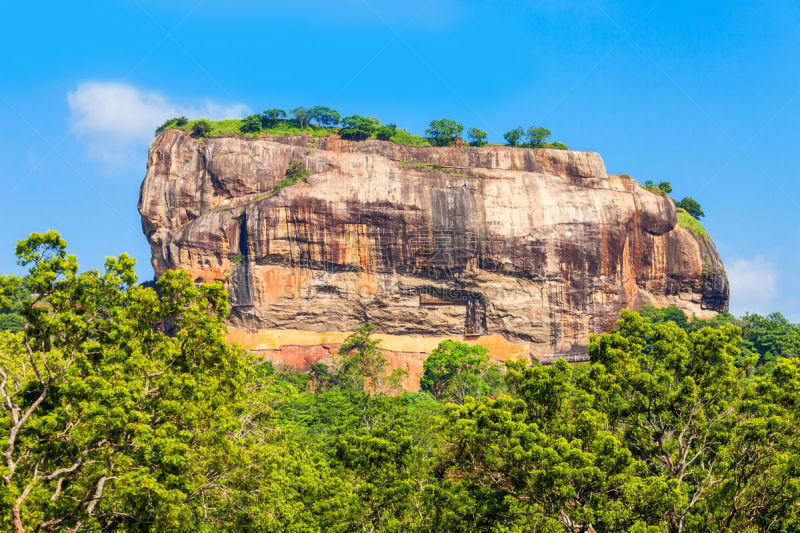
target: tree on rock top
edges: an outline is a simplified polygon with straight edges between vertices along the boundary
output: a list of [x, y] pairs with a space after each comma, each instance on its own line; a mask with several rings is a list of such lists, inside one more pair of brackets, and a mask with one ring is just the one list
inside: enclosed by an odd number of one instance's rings
[[277, 108], [273, 108], [264, 111], [261, 116], [262, 126], [264, 128], [270, 128], [275, 126], [279, 120], [286, 117], [286, 113], [284, 110]]
[[340, 136], [345, 139], [354, 140], [363, 140], [368, 138], [375, 134], [380, 125], [380, 119], [358, 115], [352, 115], [342, 119], [341, 123], [343, 127], [340, 131]]
[[464, 128], [462, 124], [456, 121], [445, 118], [431, 121], [429, 128], [426, 130], [426, 134], [429, 138], [432, 144], [436, 146], [450, 146], [456, 138], [460, 136]]
[[309, 118], [316, 121], [321, 126], [333, 126], [339, 123], [340, 115], [337, 111], [325, 106], [317, 106], [309, 110]]
[[705, 216], [705, 215], [700, 205], [697, 201], [690, 197], [684, 197], [683, 199], [676, 203], [676, 207], [684, 209], [686, 211], [695, 218], [699, 220], [701, 218]]
[[477, 128], [472, 127], [468, 131], [468, 136], [470, 139], [470, 146], [485, 146], [487, 143], [487, 133]]

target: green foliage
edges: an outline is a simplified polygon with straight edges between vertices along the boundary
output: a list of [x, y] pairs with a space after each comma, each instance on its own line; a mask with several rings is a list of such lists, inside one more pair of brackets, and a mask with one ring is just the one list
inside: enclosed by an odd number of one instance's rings
[[642, 186], [642, 188], [646, 189], [656, 194], [664, 196], [672, 192], [672, 187], [670, 182], [662, 181], [657, 185], [651, 180], [646, 180]]
[[429, 138], [431, 143], [436, 146], [450, 146], [456, 138], [460, 136], [464, 128], [462, 124], [456, 121], [446, 118], [431, 120], [429, 127], [425, 133]]
[[684, 197], [683, 199], [676, 203], [676, 207], [680, 208], [684, 210], [693, 217], [698, 220], [706, 215], [703, 212], [700, 205], [697, 201], [690, 197]]
[[547, 143], [543, 143], [543, 147], [545, 147], [560, 150], [569, 150], [568, 146], [565, 144], [561, 142], [555, 142], [549, 143], [545, 142]]
[[[331, 367], [316, 361], [308, 374], [251, 358], [224, 342], [227, 293], [219, 283], [195, 286], [185, 273], [167, 272], [157, 282], [158, 290], [137, 286], [130, 257], [109, 258], [104, 271], [78, 272], [77, 261], [56, 232], [32, 235], [17, 246], [17, 258], [30, 269], [26, 278], [0, 276], [0, 306], [21, 302], [24, 331], [0, 331], [0, 530], [247, 531], [794, 531], [800, 518], [800, 327], [778, 315], [688, 321], [678, 308], [643, 308], [641, 316], [624, 310], [613, 332], [590, 339], [590, 363], [573, 367], [561, 359], [549, 367], [512, 362], [501, 377], [482, 348], [453, 341], [442, 342], [424, 364], [421, 393], [389, 396], [395, 388], [371, 324], [347, 337]], [[286, 174], [296, 177], [304, 172], [297, 161]], [[760, 373], [744, 375], [761, 358]]]
[[420, 382], [422, 391], [431, 393], [435, 399], [452, 401], [462, 403], [467, 396], [479, 399], [497, 390], [501, 381], [498, 365], [489, 364], [489, 356], [487, 350], [479, 345], [470, 345], [457, 341], [447, 340], [441, 342], [426, 360], [423, 365], [424, 372]]
[[[288, 120], [286, 111], [277, 108], [267, 109], [260, 115], [253, 115], [240, 119], [227, 119], [216, 121], [199, 120], [189, 121], [184, 117], [169, 120], [156, 130], [157, 134], [169, 128], [191, 131], [197, 136], [210, 138], [231, 136], [241, 134], [252, 136], [260, 131], [272, 136], [284, 136], [309, 134], [314, 137], [322, 137], [337, 133], [343, 138], [358, 141], [373, 138], [410, 146], [450, 146], [463, 133], [463, 124], [450, 119], [433, 120], [426, 132], [427, 137], [416, 136], [392, 124], [381, 126], [380, 119], [359, 115], [351, 115], [340, 120], [339, 112], [325, 106], [317, 106], [312, 108], [296, 107], [289, 112], [294, 118]], [[528, 146], [568, 150], [564, 143], [543, 141], [551, 133], [543, 128], [531, 127], [527, 131], [520, 127], [507, 133], [506, 139], [511, 146]], [[472, 146], [487, 146], [486, 133], [476, 128], [471, 128], [469, 132]], [[533, 144], [520, 144], [526, 133]], [[340, 123], [342, 127], [338, 129], [334, 126]]]
[[339, 123], [340, 115], [337, 111], [325, 106], [317, 106], [308, 110], [308, 116], [310, 120], [315, 120], [318, 125], [325, 127], [333, 126]]
[[525, 134], [525, 130], [520, 126], [506, 132], [503, 136], [509, 146], [519, 146], [520, 141]]
[[335, 363], [335, 371], [332, 377], [332, 383], [361, 393], [369, 391], [378, 393], [395, 392], [401, 390], [402, 382], [407, 375], [406, 371], [398, 369], [386, 376], [384, 372], [386, 361], [379, 347], [380, 341], [372, 336], [374, 325], [367, 323], [348, 336], [338, 351]]
[[291, 159], [285, 173], [285, 178], [278, 182], [270, 193], [264, 197], [268, 198], [276, 194], [281, 190], [286, 187], [296, 183], [311, 175], [311, 172], [303, 168], [300, 161]]
[[747, 382], [732, 362], [739, 345], [738, 328], [729, 324], [688, 334], [671, 323], [656, 325], [624, 310], [614, 332], [593, 338], [588, 349], [592, 360], [587, 367], [572, 367], [560, 360], [550, 367], [511, 365], [505, 376], [511, 395], [448, 408], [445, 426], [447, 446], [440, 462], [447, 478], [457, 479], [469, 508], [455, 514], [462, 521], [468, 519], [475, 529], [556, 531], [703, 530], [722, 523], [731, 530], [760, 530], [779, 523], [777, 530], [797, 522], [799, 509], [793, 504], [800, 495], [800, 472], [796, 466], [798, 415], [789, 407], [800, 392], [800, 369], [795, 361], [782, 361], [773, 375]]
[[279, 120], [286, 117], [286, 113], [284, 110], [277, 108], [273, 108], [264, 111], [261, 116], [261, 124], [263, 129], [267, 129], [275, 127]]
[[186, 126], [188, 123], [188, 119], [183, 116], [175, 118], [169, 119], [156, 129], [155, 134], [157, 135], [169, 128], [173, 127], [180, 128]]
[[754, 370], [758, 374], [765, 374], [772, 371], [779, 359], [786, 358], [800, 358], [800, 325], [792, 323], [779, 313], [773, 313], [765, 317], [758, 314], [746, 314], [740, 320], [729, 313], [720, 313], [707, 321], [694, 317], [689, 321], [684, 312], [674, 305], [661, 309], [650, 305], [644, 305], [639, 312], [642, 318], [654, 324], [674, 323], [688, 333], [695, 332], [707, 327], [717, 329], [729, 323], [742, 329], [742, 341], [739, 347], [741, 353], [733, 358], [735, 365], [749, 371]]
[[391, 140], [394, 135], [395, 137], [397, 129], [395, 124], [391, 124], [389, 125], [381, 126], [377, 129], [375, 134], [377, 139], [387, 141]]
[[470, 146], [485, 146], [487, 143], [487, 133], [477, 128], [471, 127], [468, 131], [468, 136], [470, 139]]
[[422, 137], [411, 134], [401, 129], [396, 129], [390, 140], [398, 144], [412, 146], [430, 146], [431, 144], [427, 138]]
[[14, 276], [0, 277], [0, 331], [4, 330], [13, 331], [21, 331], [24, 324], [24, 314], [25, 305], [31, 301], [32, 295], [27, 283], [25, 279]]
[[682, 330], [687, 330], [689, 321], [684, 311], [673, 304], [664, 308], [660, 308], [650, 305], [645, 305], [638, 311], [641, 317], [655, 324], [663, 324], [668, 322], [672, 322], [679, 326]]
[[678, 221], [679, 225], [688, 229], [697, 237], [705, 238], [709, 237], [705, 229], [700, 222], [687, 212], [682, 209], [678, 208], [677, 213]]
[[308, 127], [311, 116], [311, 110], [307, 108], [303, 107], [296, 107], [289, 112], [293, 115], [298, 128], [304, 129], [304, 128]]
[[543, 127], [531, 126], [526, 132], [526, 137], [528, 140], [528, 146], [533, 147], [543, 147], [545, 139], [551, 136], [551, 131]]
[[765, 373], [773, 367], [780, 358], [800, 358], [800, 325], [791, 323], [781, 313], [773, 313], [765, 317], [758, 314], [747, 314], [737, 323], [741, 326], [743, 333], [742, 351], [746, 353], [755, 355], [758, 359], [756, 365], [762, 366], [760, 372]]
[[212, 128], [211, 123], [207, 120], [201, 119], [193, 122], [191, 129], [194, 134], [198, 137], [205, 137], [211, 132]]
[[407, 166], [415, 168], [426, 169], [432, 170], [449, 174], [455, 177], [471, 179], [480, 179], [479, 177], [460, 173], [455, 169], [447, 167], [443, 167], [437, 164], [428, 164], [419, 162], [399, 161], [401, 165]]
[[357, 115], [352, 115], [342, 119], [341, 123], [343, 127], [340, 131], [340, 136], [345, 139], [354, 140], [363, 140], [368, 138], [375, 134], [381, 122], [376, 118]]
[[221, 321], [227, 312], [227, 294], [220, 283], [195, 287], [185, 273], [167, 272], [158, 280], [159, 297], [153, 289], [135, 286], [134, 261], [125, 255], [107, 260], [104, 272], [91, 271], [79, 274], [75, 257], [67, 254], [66, 244], [55, 231], [21, 240], [16, 251], [21, 265], [29, 266], [28, 283], [36, 298], [22, 311], [26, 325], [22, 333], [0, 332], [0, 446], [2, 450], [4, 495], [0, 502], [0, 530], [134, 529], [185, 530], [202, 518], [204, 510], [194, 502], [213, 497], [213, 485], [207, 481], [226, 470], [236, 455], [229, 455], [237, 425], [236, 413], [242, 398], [240, 386], [247, 374], [240, 352], [225, 343]]
[[251, 115], [241, 120], [240, 131], [243, 133], [256, 133], [261, 131], [262, 127], [262, 121], [263, 117], [260, 115]]

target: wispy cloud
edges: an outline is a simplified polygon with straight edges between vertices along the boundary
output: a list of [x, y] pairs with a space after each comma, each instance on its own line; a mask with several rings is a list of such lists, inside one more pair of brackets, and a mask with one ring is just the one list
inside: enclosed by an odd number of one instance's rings
[[751, 259], [743, 258], [734, 259], [726, 262], [726, 268], [730, 283], [731, 290], [730, 309], [733, 314], [740, 315], [749, 312], [767, 314], [776, 311], [778, 292], [778, 271], [772, 263], [761, 256], [757, 256]]
[[192, 118], [202, 118], [216, 119], [241, 117], [248, 112], [248, 107], [241, 103], [226, 104], [208, 100], [197, 106], [187, 106], [173, 102], [161, 92], [142, 89], [125, 83], [88, 81], [79, 84], [76, 89], [66, 94], [70, 112], [69, 122], [71, 131], [85, 144], [88, 155], [100, 161], [110, 170], [116, 170], [134, 162], [143, 160], [143, 151], [153, 137], [154, 129], [169, 118], [183, 115]]

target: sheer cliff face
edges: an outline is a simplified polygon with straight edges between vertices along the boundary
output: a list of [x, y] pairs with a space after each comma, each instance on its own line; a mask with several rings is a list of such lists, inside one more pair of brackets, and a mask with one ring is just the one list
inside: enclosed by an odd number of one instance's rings
[[[197, 281], [224, 280], [230, 291], [233, 327], [242, 331], [295, 330], [310, 332], [348, 332], [369, 320], [385, 334], [438, 337], [495, 336], [527, 347], [534, 356], [582, 353], [590, 333], [609, 330], [622, 308], [636, 308], [648, 303], [663, 306], [673, 304], [703, 317], [727, 309], [729, 283], [712, 242], [678, 225], [675, 207], [669, 199], [643, 190], [630, 178], [606, 174], [602, 159], [594, 153], [500, 147], [420, 148], [378, 141], [350, 142], [334, 137], [315, 139], [307, 136], [251, 139], [227, 138], [199, 140], [182, 131], [170, 130], [157, 137], [150, 148], [147, 174], [141, 188], [139, 208], [157, 276], [168, 269], [184, 269]], [[301, 162], [311, 176], [272, 195], [293, 158]]]

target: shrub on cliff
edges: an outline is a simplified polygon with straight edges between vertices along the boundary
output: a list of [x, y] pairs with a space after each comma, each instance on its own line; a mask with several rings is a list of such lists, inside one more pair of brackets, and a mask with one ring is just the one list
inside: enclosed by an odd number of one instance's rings
[[430, 121], [429, 127], [425, 132], [433, 145], [438, 146], [450, 146], [456, 138], [460, 136], [464, 128], [462, 124], [456, 121], [445, 118]]
[[544, 143], [545, 139], [551, 136], [551, 131], [543, 127], [531, 126], [526, 132], [526, 136], [528, 140], [528, 146], [533, 147], [542, 147]]
[[368, 138], [375, 134], [380, 125], [380, 119], [358, 115], [352, 115], [342, 119], [341, 123], [343, 127], [340, 131], [340, 136], [345, 139], [354, 140], [363, 140]]
[[155, 134], [157, 135], [162, 132], [171, 127], [181, 127], [185, 126], [188, 122], [187, 118], [183, 116], [179, 117], [173, 118], [167, 120], [160, 126], [155, 130]]
[[385, 374], [386, 359], [379, 347], [381, 341], [373, 336], [374, 325], [367, 323], [348, 336], [338, 351], [335, 363], [335, 373], [332, 378], [335, 384], [347, 388], [360, 392], [382, 393], [402, 390], [401, 383], [408, 373], [404, 370], [396, 369], [389, 375]]
[[338, 124], [340, 119], [340, 115], [337, 111], [325, 106], [317, 106], [309, 110], [309, 118], [316, 121], [319, 126], [329, 127]]
[[212, 128], [211, 123], [205, 119], [201, 119], [194, 122], [192, 126], [192, 131], [195, 135], [199, 137], [203, 137], [207, 136], [210, 132]]
[[396, 132], [396, 124], [390, 124], [388, 125], [382, 126], [378, 128], [375, 135], [377, 139], [382, 140], [388, 141], [392, 139]]
[[521, 140], [525, 134], [525, 130], [520, 126], [506, 132], [503, 136], [509, 146], [519, 146]]
[[684, 209], [686, 211], [695, 218], [699, 220], [700, 218], [704, 217], [704, 213], [700, 205], [697, 201], [690, 197], [684, 197], [683, 199], [676, 203], [676, 207]]
[[487, 143], [487, 133], [477, 128], [471, 127], [468, 131], [468, 136], [470, 139], [470, 146], [485, 146]]
[[652, 180], [646, 180], [642, 186], [644, 188], [654, 193], [662, 195], [666, 195], [672, 192], [672, 187], [670, 182], [665, 181], [659, 182], [657, 186]]
[[262, 128], [262, 115], [251, 115], [241, 120], [240, 131], [243, 133], [253, 133], [260, 132]]
[[310, 114], [311, 110], [303, 107], [296, 107], [289, 112], [295, 117], [294, 119], [298, 127], [302, 129], [308, 127], [310, 118], [311, 118]]
[[277, 124], [279, 120], [286, 117], [286, 113], [283, 109], [273, 108], [264, 111], [261, 116], [261, 124], [263, 129], [272, 128]]

